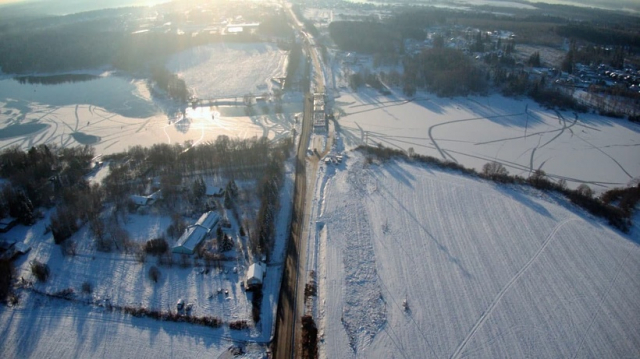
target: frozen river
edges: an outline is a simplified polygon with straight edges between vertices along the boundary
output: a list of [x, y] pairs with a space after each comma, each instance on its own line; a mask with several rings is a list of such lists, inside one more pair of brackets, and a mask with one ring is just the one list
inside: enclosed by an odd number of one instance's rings
[[110, 74], [97, 75], [66, 75], [43, 77], [6, 78], [0, 81], [0, 149], [16, 146], [26, 149], [39, 144], [53, 144], [60, 146], [90, 145], [95, 147], [97, 153], [107, 154], [122, 151], [133, 145], [149, 146], [155, 143], [198, 143], [215, 140], [220, 135], [243, 138], [265, 136], [272, 139], [287, 135], [294, 124], [293, 113], [301, 109], [301, 103], [284, 103], [283, 113], [275, 114], [273, 103], [268, 102], [257, 106], [250, 113], [244, 106], [232, 107], [204, 107], [183, 109], [152, 96], [144, 80]]

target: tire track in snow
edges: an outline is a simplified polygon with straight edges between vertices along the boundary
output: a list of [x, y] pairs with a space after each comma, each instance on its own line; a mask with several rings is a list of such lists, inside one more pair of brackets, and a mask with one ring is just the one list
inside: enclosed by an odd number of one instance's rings
[[484, 323], [490, 315], [506, 293], [517, 281], [536, 260], [547, 247], [561, 227], [570, 222], [578, 219], [574, 217], [572, 217], [559, 222], [545, 240], [542, 245], [538, 250], [531, 258], [501, 290], [471, 329], [467, 335], [458, 346], [450, 358], [455, 359], [460, 358], [463, 351], [466, 346], [478, 330]]
[[566, 121], [566, 120], [558, 110], [555, 111], [560, 121], [562, 122], [563, 126], [559, 133], [557, 134], [551, 139], [544, 144], [540, 146], [540, 148], [544, 147], [550, 143], [554, 141], [564, 133], [564, 131], [568, 129], [571, 130], [571, 127], [576, 126], [578, 120], [577, 116], [575, 120], [571, 125], [567, 126]]
[[429, 138], [444, 160], [447, 160], [447, 155], [453, 160], [457, 162], [449, 153], [440, 148], [437, 142], [434, 138], [432, 134], [433, 129], [440, 126], [456, 123], [463, 122], [479, 120], [500, 118], [507, 117], [519, 116], [524, 113], [518, 113], [516, 114], [512, 114], [491, 116], [470, 118], [466, 119], [454, 120], [442, 123], [437, 124], [430, 126], [428, 130], [428, 134]]
[[533, 171], [533, 165], [535, 153], [538, 148], [540, 148], [540, 144], [542, 136], [540, 136], [539, 139], [537, 146], [532, 149], [530, 158], [529, 171], [529, 176], [531, 176], [531, 174]]
[[577, 137], [581, 140], [589, 145], [594, 149], [595, 149], [613, 161], [631, 180], [633, 177], [617, 160], [608, 154], [603, 150], [601, 148], [594, 145], [588, 141], [579, 136], [575, 136]]

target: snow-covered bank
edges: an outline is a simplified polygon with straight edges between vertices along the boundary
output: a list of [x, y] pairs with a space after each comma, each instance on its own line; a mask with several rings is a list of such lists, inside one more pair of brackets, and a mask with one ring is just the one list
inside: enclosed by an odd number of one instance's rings
[[640, 294], [640, 249], [637, 230], [630, 239], [562, 200], [531, 189], [506, 187], [430, 167], [398, 161], [368, 165], [361, 154], [352, 152], [345, 164], [322, 165], [318, 191], [322, 209], [315, 220], [323, 224], [319, 239], [319, 316], [322, 356], [327, 358], [454, 357], [635, 357], [640, 355], [640, 336], [636, 330], [640, 307], [636, 299]]

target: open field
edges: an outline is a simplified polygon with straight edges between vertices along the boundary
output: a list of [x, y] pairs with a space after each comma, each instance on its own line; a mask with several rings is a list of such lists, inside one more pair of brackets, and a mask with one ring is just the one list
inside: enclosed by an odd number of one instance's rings
[[498, 357], [527, 357], [546, 358], [569, 357], [637, 357], [640, 353], [640, 336], [636, 329], [640, 315], [638, 271], [640, 267], [637, 227], [630, 237], [624, 236], [560, 199], [526, 188], [501, 186], [430, 167], [394, 161], [369, 165], [358, 152], [349, 152], [347, 163], [323, 166], [318, 179], [312, 240], [317, 241], [319, 292], [316, 310], [321, 339], [321, 357], [331, 358]]
[[171, 57], [167, 64], [168, 69], [181, 77], [193, 91], [195, 96], [203, 99], [241, 96], [251, 93], [255, 95], [259, 95], [265, 92], [270, 92], [273, 86], [271, 79], [285, 76], [287, 57], [287, 52], [279, 49], [274, 44], [260, 43], [248, 44], [220, 43], [196, 47], [182, 52]]
[[[45, 298], [37, 298], [37, 307], [16, 310], [3, 308], [0, 312], [0, 320], [8, 324], [0, 329], [4, 342], [13, 344], [0, 347], [0, 354], [5, 358], [30, 358], [65, 357], [88, 358], [121, 358], [125, 357], [148, 358], [164, 358], [171, 354], [175, 357], [188, 358], [217, 357], [225, 352], [234, 343], [219, 339], [211, 329], [182, 323], [164, 323], [160, 326], [157, 321], [145, 318], [136, 318], [118, 313], [105, 312], [102, 308], [95, 309], [72, 305], [56, 300], [52, 301]], [[261, 358], [260, 348], [255, 348], [252, 355], [246, 355], [245, 358]], [[30, 327], [27, 335], [26, 327]]]
[[617, 186], [624, 186], [632, 179], [640, 176], [640, 126], [623, 119], [614, 119], [597, 115], [548, 110], [527, 99], [513, 99], [500, 96], [440, 98], [428, 93], [420, 93], [413, 99], [407, 99], [401, 95], [383, 96], [371, 89], [363, 89], [356, 93], [346, 91], [335, 99], [335, 111], [339, 116], [338, 121], [347, 149], [366, 142], [406, 150], [412, 148], [417, 153], [437, 157], [480, 170], [484, 164], [490, 161], [500, 162], [513, 174], [527, 177], [538, 168], [544, 171], [554, 180], [565, 179], [572, 188], [584, 182], [597, 191]]

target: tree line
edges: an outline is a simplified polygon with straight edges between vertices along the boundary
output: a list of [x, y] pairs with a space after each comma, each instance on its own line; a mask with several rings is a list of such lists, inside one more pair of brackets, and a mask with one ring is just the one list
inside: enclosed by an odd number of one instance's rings
[[486, 87], [485, 77], [482, 71], [461, 51], [447, 48], [424, 49], [419, 55], [405, 57], [403, 63], [404, 69], [403, 80], [405, 93], [412, 96], [416, 88], [425, 88], [441, 96], [465, 95], [471, 93], [478, 93], [484, 91]]
[[573, 23], [556, 27], [556, 33], [563, 37], [583, 40], [593, 44], [631, 47], [640, 48], [640, 33], [638, 33], [640, 26], [629, 28], [617, 28], [603, 25], [599, 25], [587, 23]]
[[612, 226], [625, 233], [629, 232], [633, 225], [633, 220], [638, 202], [640, 202], [640, 181], [626, 188], [614, 188], [606, 192], [599, 197], [594, 197], [594, 193], [586, 184], [582, 184], [575, 189], [567, 189], [566, 180], [555, 182], [549, 179], [544, 171], [536, 170], [527, 178], [520, 176], [511, 176], [501, 163], [491, 162], [484, 165], [481, 172], [463, 166], [458, 163], [446, 161], [430, 156], [415, 154], [411, 148], [406, 152], [401, 150], [382, 147], [365, 146], [361, 145], [356, 149], [368, 156], [374, 156], [383, 161], [395, 158], [408, 159], [442, 168], [456, 170], [468, 175], [482, 178], [503, 184], [514, 184], [531, 186], [544, 191], [552, 191], [562, 194], [573, 203], [593, 215], [604, 219]]

